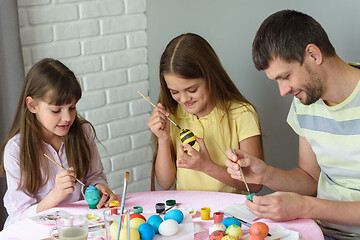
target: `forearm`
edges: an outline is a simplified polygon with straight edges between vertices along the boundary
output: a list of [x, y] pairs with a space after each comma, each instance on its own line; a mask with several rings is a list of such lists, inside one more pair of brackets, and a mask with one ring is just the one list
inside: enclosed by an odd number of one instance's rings
[[175, 179], [176, 173], [176, 169], [175, 164], [173, 158], [171, 154], [171, 138], [166, 139], [158, 141], [158, 150], [155, 165], [155, 171], [157, 182], [162, 188], [167, 190], [171, 188], [171, 186], [173, 186]]
[[57, 206], [61, 201], [62, 200], [58, 200], [53, 191], [50, 191], [48, 195], [38, 203], [36, 210], [37, 213], [50, 209]]
[[[227, 185], [243, 191], [247, 191], [246, 187], [244, 183], [244, 182], [232, 178], [227, 172], [226, 167], [224, 167], [220, 166], [215, 163], [210, 167], [209, 166], [208, 170], [204, 171], [204, 173], [222, 182]], [[261, 190], [262, 186], [263, 185], [257, 184], [248, 184], [248, 185], [250, 192], [257, 192]]]
[[287, 171], [276, 168], [271, 166], [267, 166], [263, 180], [262, 184], [270, 188], [275, 191], [295, 192], [302, 195], [316, 196], [317, 186], [317, 181], [303, 170], [300, 168], [295, 168], [291, 170]]
[[307, 206], [306, 212], [305, 210], [303, 218], [310, 218], [317, 219], [337, 224], [344, 225], [360, 226], [360, 201], [352, 202], [337, 201], [331, 200], [326, 200], [307, 196], [303, 196], [306, 202], [305, 206]]

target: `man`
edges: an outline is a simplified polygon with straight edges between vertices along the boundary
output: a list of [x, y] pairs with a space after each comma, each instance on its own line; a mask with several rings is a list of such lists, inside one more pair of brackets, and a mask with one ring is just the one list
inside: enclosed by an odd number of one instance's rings
[[236, 154], [228, 150], [226, 164], [229, 172], [233, 178], [242, 180], [239, 170], [239, 165], [243, 167], [247, 182], [266, 185], [277, 192], [264, 196], [253, 196], [253, 202], [247, 200], [246, 204], [250, 211], [262, 218], [267, 218], [279, 221], [284, 221], [299, 218], [315, 218], [323, 231], [326, 239], [360, 239], [360, 233], [360, 82], [360, 70], [347, 64], [337, 55], [324, 30], [318, 22], [308, 15], [293, 10], [284, 10], [273, 14], [262, 23], [255, 37], [253, 44], [253, 60], [256, 68], [265, 72], [269, 79], [277, 82], [282, 96], [289, 94], [294, 96], [287, 120], [290, 125], [299, 136], [299, 166], [289, 171], [281, 170], [265, 164], [262, 160], [256, 158], [240, 150], [236, 150]]

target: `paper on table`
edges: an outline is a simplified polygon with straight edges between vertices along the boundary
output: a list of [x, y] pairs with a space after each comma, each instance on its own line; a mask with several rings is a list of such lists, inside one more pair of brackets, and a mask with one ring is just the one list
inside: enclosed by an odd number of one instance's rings
[[169, 240], [184, 240], [193, 239], [194, 237], [194, 225], [193, 220], [191, 215], [185, 213], [183, 222], [180, 224], [179, 225], [179, 230], [177, 234], [172, 236], [166, 237], [159, 234], [156, 234], [154, 238], [152, 239], [156, 240], [160, 240], [164, 239]]
[[[287, 229], [281, 225], [279, 224], [269, 225], [269, 233], [272, 235], [266, 237], [265, 240], [273, 240], [277, 239], [284, 240], [298, 240], [299, 238], [299, 234], [298, 232]], [[251, 235], [247, 234], [243, 236], [242, 239], [246, 239]]]
[[253, 221], [258, 218], [257, 216], [252, 213], [247, 209], [245, 204], [235, 203], [233, 203], [227, 207], [222, 211], [227, 214], [228, 214], [240, 219], [247, 221]]

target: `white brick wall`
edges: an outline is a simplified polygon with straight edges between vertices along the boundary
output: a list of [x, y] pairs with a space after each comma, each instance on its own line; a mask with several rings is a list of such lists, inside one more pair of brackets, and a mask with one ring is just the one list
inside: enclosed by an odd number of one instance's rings
[[19, 23], [25, 69], [26, 73], [34, 63], [46, 57], [51, 57], [60, 60], [76, 74], [83, 88], [83, 96], [77, 106], [79, 112], [95, 126], [98, 137], [102, 144], [98, 147], [108, 179], [109, 185], [115, 193], [122, 194], [124, 173], [130, 170], [129, 192], [146, 191], [150, 190], [150, 177], [152, 152], [148, 145], [151, 135], [147, 125], [147, 119], [152, 108], [137, 93], [137, 89], [147, 94], [149, 90], [148, 75], [146, 21], [146, 0], [18, 0]]

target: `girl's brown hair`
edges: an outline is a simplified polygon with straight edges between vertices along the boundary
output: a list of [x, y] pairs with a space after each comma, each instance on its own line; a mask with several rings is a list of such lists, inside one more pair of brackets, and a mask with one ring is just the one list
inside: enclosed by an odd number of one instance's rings
[[[250, 104], [248, 100], [240, 93], [235, 85], [232, 81], [223, 67], [216, 53], [207, 41], [199, 35], [191, 33], [187, 33], [178, 36], [171, 40], [165, 49], [161, 57], [159, 70], [160, 84], [160, 91], [158, 100], [170, 113], [174, 114], [178, 103], [173, 99], [165, 81], [164, 75], [172, 73], [188, 79], [204, 78], [210, 95], [218, 107], [224, 111], [228, 115], [231, 101]], [[155, 190], [155, 163], [158, 147], [157, 137], [152, 133], [152, 141], [154, 144], [154, 150], [152, 171], [151, 184], [151, 190]]]
[[[50, 58], [46, 58], [38, 62], [31, 68], [26, 77], [18, 104], [16, 114], [10, 132], [1, 146], [2, 158], [2, 163], [0, 169], [0, 174], [5, 174], [4, 163], [4, 150], [8, 141], [17, 134], [20, 134], [20, 148], [19, 152], [20, 174], [20, 182], [17, 190], [25, 191], [30, 194], [34, 194], [38, 192], [41, 187], [45, 185], [49, 178], [48, 173], [48, 160], [40, 153], [44, 152], [42, 136], [35, 114], [31, 113], [27, 107], [25, 99], [29, 96], [37, 100], [47, 101], [51, 104], [58, 105], [69, 104], [74, 101], [78, 101], [81, 97], [82, 93], [81, 87], [73, 72], [59, 61]], [[67, 159], [69, 166], [73, 166], [79, 180], [91, 170], [90, 162], [92, 151], [88, 143], [87, 136], [84, 135], [83, 124], [86, 123], [90, 125], [96, 138], [96, 134], [94, 128], [89, 122], [77, 114], [73, 123], [68, 133], [64, 138]]]

